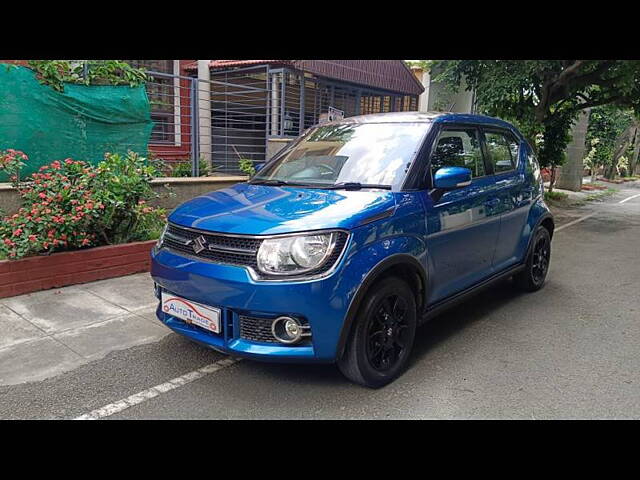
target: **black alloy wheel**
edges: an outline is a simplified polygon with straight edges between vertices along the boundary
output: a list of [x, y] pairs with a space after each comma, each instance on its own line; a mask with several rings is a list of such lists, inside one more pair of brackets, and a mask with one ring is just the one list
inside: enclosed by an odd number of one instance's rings
[[402, 280], [396, 277], [388, 277], [377, 282], [369, 290], [358, 311], [343, 355], [338, 361], [338, 365], [343, 374], [353, 382], [372, 388], [379, 388], [391, 382], [401, 375], [407, 365], [412, 350], [417, 324], [416, 302], [413, 290]]
[[531, 292], [539, 290], [543, 287], [549, 269], [551, 252], [551, 238], [548, 230], [544, 226], [539, 226], [534, 233], [532, 241], [532, 247], [528, 256], [524, 269], [514, 277], [518, 287], [525, 291]]

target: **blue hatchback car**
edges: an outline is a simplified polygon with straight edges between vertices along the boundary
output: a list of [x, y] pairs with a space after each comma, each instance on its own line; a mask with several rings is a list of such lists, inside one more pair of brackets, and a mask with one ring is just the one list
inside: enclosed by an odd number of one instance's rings
[[480, 115], [405, 112], [359, 116], [311, 128], [259, 169], [249, 181], [189, 200], [171, 213], [165, 230], [152, 252], [152, 273], [159, 302], [157, 317], [171, 329], [217, 351], [258, 360], [302, 362], [335, 362], [350, 381], [376, 388], [396, 379], [406, 367], [418, 325], [494, 281], [510, 277], [527, 292], [542, 288], [549, 265], [554, 220], [544, 201], [539, 165], [529, 144], [511, 123]]

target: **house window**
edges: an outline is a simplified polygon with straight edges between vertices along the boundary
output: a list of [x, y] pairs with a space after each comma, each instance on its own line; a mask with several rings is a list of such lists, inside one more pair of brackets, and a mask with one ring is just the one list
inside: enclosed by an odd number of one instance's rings
[[[151, 144], [173, 144], [175, 140], [175, 134], [176, 128], [175, 119], [176, 115], [175, 108], [176, 101], [178, 94], [178, 89], [174, 86], [174, 77], [156, 76], [152, 75], [153, 79], [146, 84], [147, 93], [151, 107], [151, 117], [154, 123], [151, 138]], [[158, 72], [162, 74], [174, 75], [174, 60], [125, 60], [132, 66], [138, 68], [144, 68], [148, 71]]]

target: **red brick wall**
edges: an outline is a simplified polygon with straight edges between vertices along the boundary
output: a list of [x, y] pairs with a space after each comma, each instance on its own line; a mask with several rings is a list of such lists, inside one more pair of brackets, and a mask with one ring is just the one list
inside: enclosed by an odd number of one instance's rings
[[35, 256], [13, 261], [7, 260], [0, 261], [0, 298], [18, 295], [58, 287], [120, 276], [140, 272], [149, 271], [150, 265], [150, 251], [156, 240], [150, 241], [100, 247], [68, 252], [55, 253], [49, 256]]

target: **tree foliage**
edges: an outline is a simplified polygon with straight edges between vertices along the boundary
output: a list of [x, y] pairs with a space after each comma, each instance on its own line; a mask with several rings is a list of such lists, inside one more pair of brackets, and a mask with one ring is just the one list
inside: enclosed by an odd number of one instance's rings
[[425, 70], [430, 70], [434, 63], [434, 60], [407, 60], [405, 61], [409, 67], [416, 67], [421, 68]]
[[622, 109], [615, 105], [604, 105], [591, 109], [590, 120], [587, 132], [587, 143], [591, 148], [589, 160], [589, 167], [596, 170], [603, 165], [608, 172], [613, 172], [618, 167], [617, 162], [627, 151], [632, 145], [631, 128], [635, 122], [633, 111]]
[[468, 90], [475, 90], [477, 108], [479, 112], [509, 120], [518, 126], [537, 151], [542, 167], [561, 165], [564, 160], [564, 152], [571, 139], [570, 133], [572, 125], [581, 110], [604, 105], [616, 105], [640, 113], [640, 61], [589, 60], [442, 60], [436, 62], [433, 67], [440, 71], [435, 80], [459, 87], [464, 77]]
[[64, 83], [71, 83], [87, 85], [127, 85], [133, 87], [140, 85], [147, 81], [148, 77], [144, 69], [133, 67], [121, 60], [100, 60], [82, 61], [60, 60], [30, 60], [28, 63], [30, 68], [35, 71], [38, 79], [43, 84], [48, 85], [58, 91], [64, 91]]

